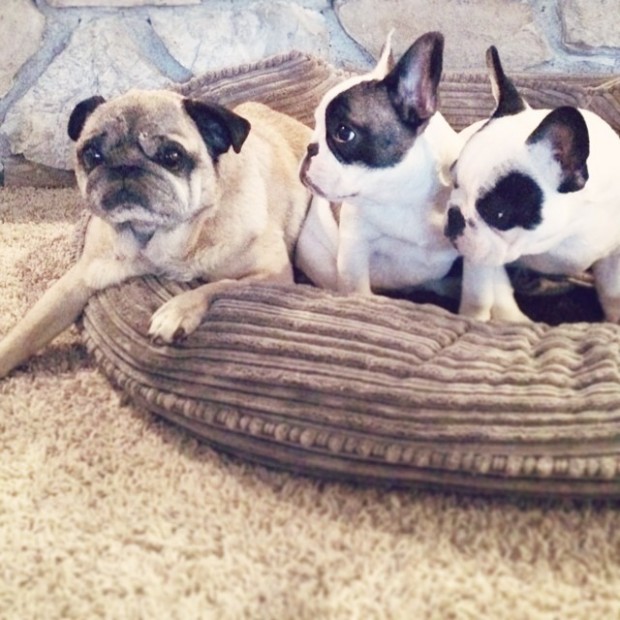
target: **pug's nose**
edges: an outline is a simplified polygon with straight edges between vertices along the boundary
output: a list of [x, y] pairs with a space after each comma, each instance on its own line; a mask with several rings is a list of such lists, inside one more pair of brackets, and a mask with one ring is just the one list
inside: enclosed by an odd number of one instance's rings
[[142, 178], [144, 175], [144, 171], [142, 167], [131, 165], [120, 164], [110, 168], [110, 178], [117, 180], [129, 180]]
[[454, 240], [462, 234], [466, 225], [465, 219], [459, 207], [453, 206], [448, 209], [447, 216], [447, 222], [444, 229], [445, 236], [452, 240]]
[[307, 155], [309, 158], [313, 157], [317, 155], [319, 150], [319, 146], [318, 143], [310, 143], [307, 148]]

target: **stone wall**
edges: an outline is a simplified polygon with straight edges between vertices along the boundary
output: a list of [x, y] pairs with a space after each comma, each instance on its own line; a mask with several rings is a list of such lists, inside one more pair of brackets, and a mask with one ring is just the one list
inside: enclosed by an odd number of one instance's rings
[[402, 52], [421, 32], [440, 29], [446, 36], [446, 71], [483, 70], [485, 48], [496, 43], [508, 71], [591, 73], [620, 73], [620, 12], [616, 0], [405, 0], [1, 0], [0, 17], [0, 161], [6, 165], [17, 156], [56, 168], [70, 168], [70, 147], [65, 130], [68, 116], [76, 102], [95, 93], [110, 97], [131, 87], [156, 88], [184, 81], [211, 70], [253, 61], [267, 56], [296, 49], [316, 55], [340, 67], [366, 69], [377, 54], [388, 30], [395, 28], [395, 51]]

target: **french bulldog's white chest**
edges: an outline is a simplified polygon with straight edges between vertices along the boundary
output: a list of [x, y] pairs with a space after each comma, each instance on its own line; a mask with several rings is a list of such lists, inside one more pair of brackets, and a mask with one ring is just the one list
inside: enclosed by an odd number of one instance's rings
[[339, 229], [339, 264], [342, 269], [346, 269], [347, 264], [362, 260], [368, 264], [371, 288], [376, 289], [394, 289], [415, 286], [427, 281], [441, 278], [447, 273], [456, 257], [456, 253], [443, 234], [440, 207], [419, 209], [417, 205], [395, 202], [382, 205], [343, 205]]
[[369, 261], [370, 279], [373, 289], [398, 289], [417, 286], [426, 282], [442, 278], [450, 269], [455, 258], [455, 251], [450, 247], [434, 247], [430, 251], [428, 247], [416, 245], [394, 238], [382, 238], [371, 244]]

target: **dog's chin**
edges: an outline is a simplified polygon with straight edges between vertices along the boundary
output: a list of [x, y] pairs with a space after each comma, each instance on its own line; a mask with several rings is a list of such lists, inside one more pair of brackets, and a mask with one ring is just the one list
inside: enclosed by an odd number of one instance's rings
[[149, 224], [142, 222], [133, 222], [129, 221], [117, 226], [116, 229], [119, 233], [128, 233], [136, 240], [141, 247], [145, 247], [150, 241], [159, 227], [154, 224]]

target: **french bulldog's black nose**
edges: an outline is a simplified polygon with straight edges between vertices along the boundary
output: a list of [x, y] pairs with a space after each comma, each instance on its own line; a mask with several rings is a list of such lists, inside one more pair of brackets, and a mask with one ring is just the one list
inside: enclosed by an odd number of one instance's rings
[[444, 229], [444, 235], [453, 240], [462, 234], [466, 225], [465, 219], [461, 211], [458, 207], [453, 206], [448, 208], [447, 217], [447, 222]]
[[310, 143], [307, 148], [307, 154], [309, 158], [313, 157], [318, 154], [319, 148], [319, 147], [318, 143]]

